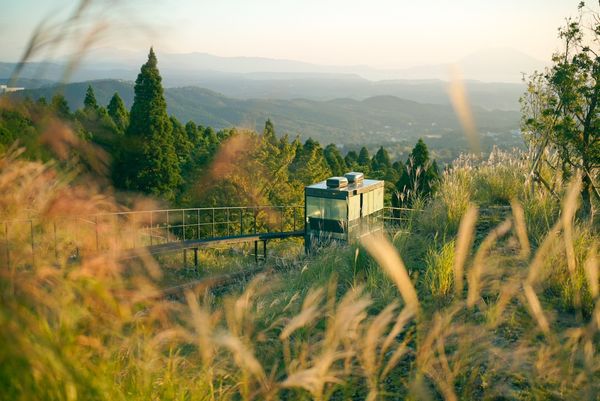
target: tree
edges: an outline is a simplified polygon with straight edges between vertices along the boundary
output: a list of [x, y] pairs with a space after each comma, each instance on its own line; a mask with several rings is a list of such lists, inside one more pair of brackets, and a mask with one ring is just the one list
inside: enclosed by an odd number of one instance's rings
[[194, 147], [203, 142], [203, 139], [201, 135], [200, 136], [201, 127], [199, 127], [192, 121], [188, 121], [185, 126], [185, 129], [188, 140], [192, 143]]
[[374, 174], [375, 178], [384, 179], [387, 177], [392, 165], [388, 152], [381, 146], [371, 160], [371, 166], [372, 174]]
[[123, 101], [116, 91], [110, 100], [110, 101], [107, 107], [107, 111], [109, 116], [110, 117], [120, 133], [124, 133], [128, 125], [129, 121], [129, 114], [126, 109]]
[[115, 181], [126, 189], [136, 190], [155, 195], [162, 196], [170, 200], [174, 199], [175, 191], [181, 180], [181, 174], [179, 162], [174, 145], [173, 130], [173, 125], [167, 113], [167, 107], [163, 92], [162, 81], [157, 65], [157, 59], [152, 47], [148, 56], [148, 60], [142, 67], [136, 81], [134, 90], [135, 94], [130, 116], [130, 123], [126, 132], [122, 154], [115, 170]]
[[562, 42], [562, 50], [554, 54], [552, 58], [553, 65], [542, 73], [536, 72], [529, 79], [527, 90], [521, 100], [523, 117], [522, 122], [522, 129], [533, 157], [529, 179], [542, 185], [553, 194], [558, 197], [556, 184], [553, 180], [553, 176], [559, 176], [564, 180], [569, 180], [571, 176], [577, 173], [581, 174], [582, 180], [581, 196], [582, 202], [582, 213], [591, 217], [593, 213], [592, 196], [600, 201], [600, 195], [597, 184], [600, 164], [600, 15], [585, 8], [585, 4], [581, 2], [579, 6], [579, 17], [575, 19], [568, 19], [566, 26], [559, 29], [559, 37]]
[[97, 111], [99, 107], [96, 99], [94, 91], [91, 85], [88, 85], [85, 96], [84, 101], [84, 110], [87, 111]]
[[323, 150], [318, 142], [310, 138], [303, 144], [305, 145], [299, 147], [293, 144], [296, 148], [295, 157], [290, 169], [294, 176], [296, 178], [304, 185], [309, 185], [324, 180], [330, 176], [331, 176], [331, 171], [324, 157]]
[[427, 199], [434, 193], [439, 179], [439, 173], [436, 161], [430, 161], [428, 149], [423, 140], [419, 139], [417, 143], [411, 152], [396, 186], [399, 195], [393, 198], [393, 202], [395, 206], [410, 207], [415, 199]]
[[63, 94], [57, 93], [52, 97], [51, 102], [51, 107], [54, 113], [60, 118], [65, 119], [70, 119], [71, 115], [70, 109], [67, 101]]
[[353, 170], [355, 170], [357, 166], [358, 162], [358, 155], [355, 150], [354, 152], [353, 150], [347, 153], [344, 159], [346, 165], [348, 169]]
[[170, 118], [172, 126], [172, 131], [173, 141], [175, 149], [179, 162], [180, 166], [184, 167], [188, 167], [187, 165], [190, 161], [193, 144], [189, 139], [185, 128], [179, 121], [176, 117], [172, 116]]
[[363, 146], [360, 150], [359, 155], [357, 160], [358, 164], [362, 167], [365, 167], [370, 165], [370, 156], [367, 148]]
[[277, 143], [277, 140], [274, 126], [271, 120], [267, 118], [263, 132], [263, 138], [267, 141], [274, 145], [275, 144]]
[[345, 173], [347, 168], [344, 159], [341, 155], [338, 148], [335, 144], [329, 144], [324, 150], [324, 156], [329, 167], [333, 175], [337, 176], [341, 176]]

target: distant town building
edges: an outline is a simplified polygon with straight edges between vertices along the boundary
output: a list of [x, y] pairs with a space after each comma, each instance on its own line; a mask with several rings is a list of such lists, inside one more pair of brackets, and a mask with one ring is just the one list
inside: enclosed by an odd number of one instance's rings
[[22, 87], [10, 87], [6, 85], [2, 84], [0, 84], [0, 94], [20, 91], [26, 89]]

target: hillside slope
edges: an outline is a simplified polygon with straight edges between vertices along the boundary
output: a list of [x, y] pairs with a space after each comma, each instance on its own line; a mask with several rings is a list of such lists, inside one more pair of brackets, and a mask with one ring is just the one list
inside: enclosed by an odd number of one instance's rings
[[[418, 103], [393, 96], [375, 96], [360, 101], [346, 98], [327, 101], [317, 101], [301, 99], [233, 99], [209, 90], [197, 87], [165, 88], [169, 112], [184, 122], [190, 120], [217, 128], [225, 128], [235, 126], [252, 129], [262, 129], [265, 119], [270, 118], [276, 122], [279, 133], [299, 134], [304, 139], [312, 137], [323, 143], [349, 144], [353, 143], [376, 144], [399, 141], [429, 135], [445, 137], [451, 140], [460, 135], [460, 126], [450, 105]], [[99, 80], [69, 84], [58, 87], [48, 87], [28, 90], [18, 93], [20, 97], [28, 96], [35, 99], [43, 96], [49, 98], [58, 90], [62, 91], [73, 109], [82, 107], [85, 91], [88, 85], [93, 85], [99, 103], [106, 105], [114, 92], [118, 92], [129, 108], [133, 100], [133, 82], [117, 80]], [[519, 126], [519, 113], [514, 111], [487, 110], [474, 106], [473, 111], [480, 131], [507, 134]]]

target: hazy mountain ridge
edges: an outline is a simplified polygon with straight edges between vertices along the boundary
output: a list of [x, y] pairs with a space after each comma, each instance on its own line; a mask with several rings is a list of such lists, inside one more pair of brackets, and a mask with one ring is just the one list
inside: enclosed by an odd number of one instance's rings
[[[288, 99], [303, 98], [313, 100], [329, 100], [337, 98], [351, 98], [360, 100], [379, 95], [391, 95], [423, 103], [448, 104], [447, 87], [451, 69], [449, 64], [444, 64], [397, 70], [382, 70], [364, 66], [323, 66], [290, 60], [282, 60], [248, 57], [222, 57], [201, 53], [179, 54], [159, 53], [160, 69], [165, 87], [200, 86], [238, 99]], [[530, 72], [543, 67], [543, 63], [518, 52], [500, 49], [466, 57], [467, 63], [462, 68], [471, 103], [489, 109], [519, 110], [518, 100], [526, 87], [517, 81], [521, 78], [520, 72]], [[135, 80], [145, 56], [144, 52], [131, 52], [102, 49], [93, 51], [81, 60], [77, 70], [68, 79], [73, 82], [103, 79]], [[21, 73], [20, 77], [54, 81], [63, 81], [64, 64], [60, 62], [27, 63]], [[502, 74], [510, 74], [512, 83], [483, 82], [485, 77], [477, 71], [486, 71], [500, 79]], [[14, 69], [15, 63], [0, 63], [0, 78], [8, 78]]]
[[[190, 120], [216, 128], [241, 127], [260, 131], [267, 117], [274, 120], [280, 133], [299, 134], [304, 139], [312, 137], [323, 143], [361, 143], [370, 144], [392, 142], [429, 135], [454, 137], [460, 135], [460, 126], [450, 105], [420, 103], [388, 95], [371, 97], [361, 100], [342, 98], [325, 101], [301, 99], [234, 99], [204, 88], [193, 87], [165, 88], [165, 95], [170, 112], [183, 122]], [[120, 80], [99, 80], [28, 90], [18, 93], [20, 97], [29, 96], [34, 99], [44, 96], [48, 99], [58, 90], [62, 90], [72, 109], [81, 108], [87, 86], [92, 85], [100, 104], [107, 104], [113, 93], [118, 92], [129, 108], [133, 100], [133, 82]], [[479, 129], [483, 132], [507, 133], [519, 127], [519, 113], [514, 111], [488, 110], [474, 106], [473, 110]]]

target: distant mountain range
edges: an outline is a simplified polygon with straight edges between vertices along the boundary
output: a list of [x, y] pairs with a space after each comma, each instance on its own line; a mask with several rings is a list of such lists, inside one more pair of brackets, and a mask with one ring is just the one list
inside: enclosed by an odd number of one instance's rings
[[[202, 53], [192, 53], [178, 54], [157, 52], [161, 69], [169, 75], [175, 71], [183, 75], [205, 71], [210, 71], [231, 74], [245, 74], [248, 79], [299, 79], [311, 77], [350, 79], [360, 77], [371, 81], [386, 80], [411, 80], [434, 79], [447, 81], [450, 77], [451, 67], [456, 66], [462, 71], [465, 79], [489, 82], [501, 82], [520, 83], [523, 73], [529, 74], [544, 67], [545, 63], [517, 50], [509, 48], [489, 48], [480, 50], [451, 62], [433, 65], [423, 65], [409, 68], [391, 69], [374, 68], [367, 65], [336, 66], [320, 65], [292, 60], [263, 58], [259, 57], [225, 57]], [[128, 67], [137, 68], [145, 59], [147, 51], [134, 52], [104, 48], [90, 51], [82, 63], [83, 67], [112, 70]]]
[[[289, 60], [243, 57], [221, 57], [202, 53], [172, 54], [158, 52], [160, 70], [165, 87], [199, 86], [237, 99], [287, 99], [330, 100], [341, 98], [360, 100], [375, 96], [389, 95], [424, 103], [449, 104], [447, 93], [447, 82], [450, 76], [450, 64], [444, 64], [397, 70], [384, 70], [363, 66], [324, 66]], [[518, 98], [524, 92], [524, 85], [519, 82], [522, 73], [529, 73], [544, 67], [544, 63], [519, 52], [508, 49], [491, 49], [470, 55], [456, 62], [463, 71], [471, 102], [476, 105], [488, 109], [519, 110]], [[70, 78], [71, 82], [103, 79], [117, 79], [133, 81], [146, 57], [145, 52], [118, 51], [111, 49], [98, 49], [87, 54]], [[64, 79], [65, 60], [53, 63], [47, 62], [27, 63], [19, 78], [31, 80], [27, 88], [39, 88], [41, 82], [58, 82]], [[8, 78], [14, 69], [15, 63], [0, 63], [0, 80]]]
[[[216, 128], [240, 127], [261, 130], [267, 117], [275, 122], [279, 134], [287, 133], [293, 136], [299, 134], [304, 139], [312, 137], [323, 143], [350, 144], [378, 144], [402, 141], [423, 136], [444, 137], [451, 141], [461, 136], [461, 130], [452, 107], [447, 104], [420, 103], [388, 95], [373, 96], [360, 100], [345, 98], [322, 101], [302, 99], [234, 99], [207, 89], [196, 87], [181, 87], [177, 88], [166, 88], [165, 95], [170, 113], [185, 123], [189, 120]], [[49, 99], [56, 91], [62, 91], [73, 109], [81, 107], [87, 86], [92, 84], [99, 102], [106, 105], [114, 92], [118, 92], [129, 108], [133, 100], [133, 82], [113, 79], [75, 83], [59, 86], [30, 89], [15, 94], [20, 97], [28, 96], [35, 99], [43, 96]], [[489, 110], [474, 105], [473, 112], [480, 131], [508, 135], [519, 126], [519, 113], [515, 111]]]

